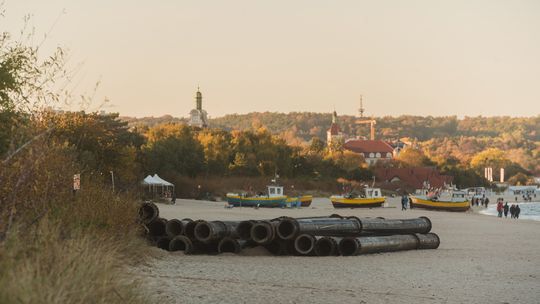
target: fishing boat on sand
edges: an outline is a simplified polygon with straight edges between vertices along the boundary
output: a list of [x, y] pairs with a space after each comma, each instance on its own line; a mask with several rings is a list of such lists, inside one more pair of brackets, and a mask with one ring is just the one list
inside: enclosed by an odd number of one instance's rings
[[470, 202], [467, 198], [467, 191], [451, 190], [445, 190], [443, 191], [433, 191], [429, 192], [423, 191], [424, 193], [410, 196], [411, 202], [411, 208], [420, 208], [436, 210], [455, 211], [465, 211], [469, 210], [470, 206]]
[[350, 193], [345, 195], [335, 195], [330, 197], [330, 199], [334, 208], [364, 208], [381, 207], [384, 203], [386, 198], [382, 194], [380, 188], [372, 188], [366, 187], [360, 195], [354, 193]]
[[311, 195], [303, 195], [305, 196], [292, 197], [288, 197], [287, 200], [287, 204], [289, 204], [294, 205], [294, 204], [298, 205], [298, 203], [299, 203], [301, 207], [308, 207], [311, 205], [313, 198], [313, 196]]
[[276, 178], [272, 180], [273, 184], [267, 186], [267, 194], [260, 192], [259, 194], [255, 195], [232, 193], [228, 193], [226, 196], [228, 204], [237, 207], [306, 207], [310, 206], [313, 198], [311, 195], [297, 196], [293, 196], [289, 197], [284, 194], [284, 187], [277, 184], [277, 175]]

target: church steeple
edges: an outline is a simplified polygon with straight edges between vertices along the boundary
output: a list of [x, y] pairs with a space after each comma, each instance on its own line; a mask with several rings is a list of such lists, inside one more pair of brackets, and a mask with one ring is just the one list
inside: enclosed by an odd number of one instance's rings
[[202, 110], [202, 92], [201, 94], [200, 89], [198, 86], [198, 89], [196, 93], [196, 109], [198, 110]]
[[332, 117], [332, 123], [335, 124], [337, 123], [337, 113], [334, 109]]

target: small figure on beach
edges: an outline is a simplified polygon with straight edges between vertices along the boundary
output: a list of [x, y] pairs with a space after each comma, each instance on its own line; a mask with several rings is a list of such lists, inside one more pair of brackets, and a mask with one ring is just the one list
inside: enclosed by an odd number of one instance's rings
[[401, 199], [402, 208], [402, 212], [403, 211], [407, 209], [408, 198], [406, 194], [407, 193], [404, 193]]
[[176, 195], [174, 191], [172, 194], [171, 200], [171, 204], [174, 205], [176, 204]]
[[515, 214], [515, 204], [512, 204], [510, 208], [509, 209], [511, 217], [512, 218], [514, 218]]
[[488, 208], [489, 201], [490, 200], [486, 197], [484, 201], [485, 208]]
[[497, 209], [496, 209], [498, 213], [498, 217], [501, 217], [502, 218], [503, 209], [503, 205], [501, 201], [500, 200], [497, 204]]
[[517, 219], [519, 218], [520, 213], [520, 209], [519, 205], [516, 205], [514, 212], [514, 218]]
[[508, 213], [509, 209], [508, 203], [506, 201], [503, 208], [504, 213], [504, 217], [507, 218]]

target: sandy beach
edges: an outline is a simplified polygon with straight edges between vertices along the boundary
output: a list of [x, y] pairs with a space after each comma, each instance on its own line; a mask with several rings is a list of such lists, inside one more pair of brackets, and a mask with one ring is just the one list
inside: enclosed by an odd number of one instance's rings
[[540, 221], [501, 219], [472, 212], [460, 213], [430, 211], [418, 209], [401, 211], [398, 198], [388, 199], [388, 208], [362, 209], [334, 209], [327, 198], [317, 198], [309, 208], [293, 209], [264, 209], [242, 208], [224, 209], [224, 202], [210, 202], [178, 199], [175, 206], [159, 204], [160, 215], [168, 219], [179, 218], [205, 219], [209, 220], [226, 219], [235, 220], [272, 218], [285, 215], [295, 217], [315, 215], [326, 215], [334, 213], [363, 217], [408, 218], [427, 216], [433, 221], [433, 231], [441, 237], [440, 249], [397, 252], [350, 257], [277, 257], [266, 254], [262, 248], [252, 249], [240, 255], [233, 254], [192, 256], [155, 249], [157, 258], [132, 270], [133, 276], [142, 282], [144, 291], [150, 298], [169, 303], [540, 303]]

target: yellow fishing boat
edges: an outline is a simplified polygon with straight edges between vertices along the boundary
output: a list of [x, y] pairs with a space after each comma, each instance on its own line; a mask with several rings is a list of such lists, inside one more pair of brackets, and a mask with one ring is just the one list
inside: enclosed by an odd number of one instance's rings
[[303, 195], [305, 196], [295, 197], [288, 197], [287, 199], [287, 203], [291, 204], [293, 203], [297, 203], [299, 202], [301, 207], [308, 207], [311, 205], [313, 197], [312, 195]]
[[385, 198], [382, 194], [380, 188], [365, 188], [364, 193], [359, 196], [355, 196], [350, 194], [346, 195], [335, 195], [330, 197], [330, 199], [334, 208], [365, 208], [380, 207], [385, 203]]
[[470, 203], [466, 197], [467, 192], [461, 191], [452, 191], [448, 192], [446, 191], [442, 193], [433, 193], [425, 195], [410, 195], [411, 203], [411, 208], [420, 208], [436, 210], [455, 211], [466, 211], [470, 209]]

